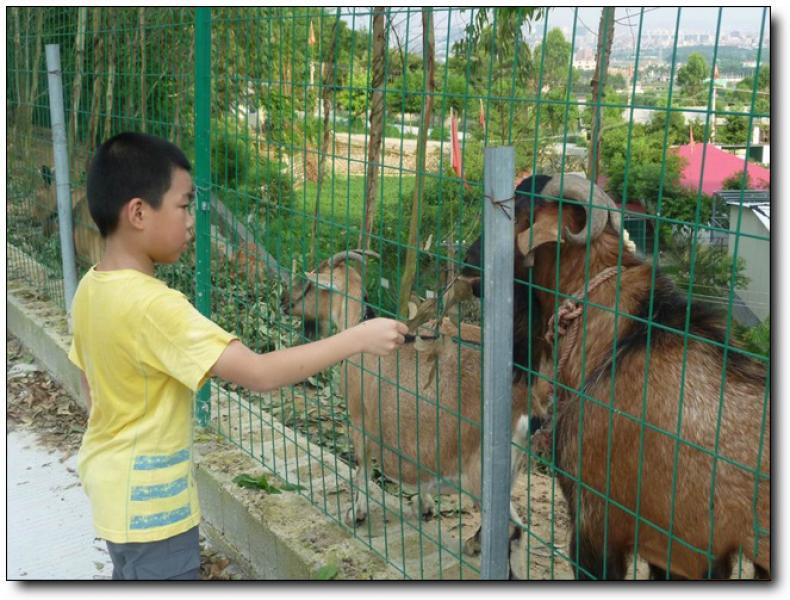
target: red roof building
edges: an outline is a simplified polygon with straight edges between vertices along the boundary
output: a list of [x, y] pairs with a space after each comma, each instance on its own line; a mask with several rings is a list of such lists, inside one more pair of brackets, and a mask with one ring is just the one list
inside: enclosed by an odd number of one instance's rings
[[[744, 169], [744, 159], [725, 151], [711, 144], [691, 143], [678, 147], [675, 151], [686, 161], [681, 173], [681, 184], [695, 190], [699, 189], [701, 173], [703, 174], [702, 183], [702, 192], [711, 195], [723, 189], [723, 182], [735, 175], [742, 174]], [[746, 168], [752, 186], [759, 188], [767, 187], [770, 183], [770, 170], [753, 163], [748, 163]], [[705, 162], [703, 171], [703, 152]]]

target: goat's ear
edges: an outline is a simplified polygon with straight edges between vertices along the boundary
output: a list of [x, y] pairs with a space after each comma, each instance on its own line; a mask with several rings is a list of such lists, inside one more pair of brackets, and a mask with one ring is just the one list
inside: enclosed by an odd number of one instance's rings
[[337, 277], [332, 278], [331, 274], [310, 272], [304, 274], [310, 282], [315, 284], [319, 288], [327, 289], [331, 291], [340, 292], [336, 284]]
[[517, 236], [517, 246], [521, 254], [524, 258], [524, 266], [531, 267], [534, 263], [534, 251], [540, 246], [546, 243], [553, 242], [563, 242], [556, 213], [550, 212], [544, 212], [537, 218], [536, 218], [532, 227], [526, 229]]

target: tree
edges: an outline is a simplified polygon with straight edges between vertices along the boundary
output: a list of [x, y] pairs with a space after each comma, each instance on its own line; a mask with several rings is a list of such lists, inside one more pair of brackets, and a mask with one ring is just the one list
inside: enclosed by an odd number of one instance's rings
[[598, 174], [598, 165], [602, 132], [601, 97], [605, 95], [607, 74], [614, 34], [614, 23], [615, 9], [610, 7], [603, 7], [599, 21], [596, 69], [591, 82], [593, 111], [590, 128], [592, 135], [588, 159], [587, 174], [590, 179], [597, 180]]
[[[554, 89], [558, 88], [563, 89], [567, 87], [569, 72], [572, 66], [571, 55], [571, 44], [567, 41], [559, 28], [552, 28], [545, 37], [545, 49], [543, 44], [536, 45], [533, 55], [535, 64], [536, 77], [539, 77], [543, 87]], [[542, 61], [542, 78], [540, 74], [540, 67]]]
[[433, 12], [431, 8], [422, 8], [424, 68], [426, 77], [424, 85], [425, 95], [417, 145], [416, 178], [411, 212], [409, 232], [404, 269], [400, 285], [399, 310], [401, 315], [408, 315], [408, 304], [410, 300], [416, 273], [419, 218], [425, 181], [425, 164], [428, 130], [431, 120], [435, 83], [435, 46]]
[[727, 144], [746, 144], [750, 137], [749, 135], [748, 126], [749, 121], [748, 117], [735, 115], [729, 115], [725, 117], [725, 123], [723, 127], [717, 129], [717, 142]]
[[[562, 31], [558, 28], [554, 28], [546, 36], [545, 47], [541, 44], [537, 45], [534, 52], [535, 76], [542, 85], [543, 90], [541, 94], [541, 128], [547, 128], [551, 134], [557, 134], [569, 129], [568, 123], [577, 123], [579, 115], [578, 106], [570, 101], [570, 92], [579, 78], [579, 71], [572, 68], [571, 51], [571, 44], [566, 41]], [[542, 74], [540, 68], [541, 61], [543, 66]]]
[[[662, 272], [671, 278], [684, 293], [690, 286], [692, 298], [710, 302], [711, 297], [728, 298], [730, 288], [743, 289], [749, 284], [749, 278], [743, 273], [747, 264], [742, 257], [738, 257], [733, 277], [733, 257], [729, 255], [727, 249], [703, 244], [686, 235], [676, 233], [665, 241], [662, 259]], [[694, 279], [690, 280], [692, 269], [692, 251], [694, 255], [693, 268]]]
[[[754, 98], [754, 111], [758, 113], [770, 113], [770, 66], [761, 66], [758, 76], [758, 80], [757, 93]], [[751, 110], [752, 100], [754, 93], [754, 76], [743, 78], [736, 86], [735, 99], [738, 108], [743, 108], [747, 110]]]
[[[669, 114], [669, 127], [667, 144], [672, 145], [679, 145], [688, 143], [690, 140], [690, 133], [683, 114], [672, 110]], [[662, 138], [665, 132], [667, 117], [667, 113], [663, 111], [657, 111], [651, 114], [651, 119], [645, 128], [645, 133], [649, 135], [659, 134]], [[699, 138], [695, 137], [695, 141], [702, 141], [700, 136]]]
[[[467, 35], [453, 45], [452, 55], [456, 65], [461, 63], [464, 75], [468, 81], [469, 95], [483, 97], [486, 122], [486, 131], [482, 133], [492, 143], [492, 138], [503, 144], [511, 143], [513, 138], [527, 139], [529, 131], [534, 131], [534, 93], [536, 86], [534, 62], [528, 46], [523, 39], [522, 28], [540, 17], [545, 9], [527, 8], [506, 8], [478, 9], [466, 31]], [[478, 114], [478, 100], [472, 100], [464, 107], [467, 114]]]
[[366, 171], [366, 197], [360, 232], [359, 247], [368, 249], [370, 244], [369, 236], [372, 229], [376, 206], [376, 183], [380, 167], [379, 160], [381, 149], [383, 133], [384, 99], [383, 88], [385, 80], [385, 59], [387, 47], [385, 29], [385, 11], [383, 7], [378, 7], [374, 9], [373, 22], [373, 43], [372, 70], [372, 88], [370, 112], [370, 132]]
[[704, 80], [710, 76], [710, 72], [706, 61], [703, 55], [699, 53], [694, 53], [690, 55], [686, 65], [679, 68], [676, 76], [677, 82], [683, 93], [689, 101], [698, 102], [702, 100], [705, 92]]

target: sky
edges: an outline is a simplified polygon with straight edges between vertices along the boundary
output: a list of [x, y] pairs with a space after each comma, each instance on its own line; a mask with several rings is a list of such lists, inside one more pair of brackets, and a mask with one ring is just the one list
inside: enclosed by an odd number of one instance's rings
[[[453, 9], [451, 13], [446, 8], [437, 8], [434, 13], [435, 24], [434, 28], [437, 56], [441, 57], [449, 46], [464, 34], [464, 27], [469, 21], [471, 10]], [[759, 34], [764, 9], [758, 6], [748, 7], [732, 7], [726, 6], [722, 8], [721, 36], [734, 31]], [[393, 8], [390, 14], [401, 44], [407, 41], [411, 52], [421, 52], [422, 34], [420, 7], [411, 7], [407, 12], [407, 8]], [[680, 9], [680, 33], [715, 33], [719, 7], [692, 7]], [[643, 35], [655, 30], [674, 32], [678, 15], [678, 7], [644, 8]], [[615, 12], [616, 26], [615, 36], [628, 35], [629, 23], [634, 36], [638, 33], [640, 7], [618, 7]], [[577, 14], [577, 36], [584, 33], [597, 35], [601, 7], [590, 8], [580, 7]], [[549, 30], [555, 27], [566, 28], [568, 38], [573, 28], [574, 7], [554, 7], [549, 12]], [[343, 8], [344, 18], [351, 28], [369, 28], [371, 8], [356, 7], [356, 19], [349, 15], [354, 8]], [[769, 8], [766, 14], [766, 27], [764, 36], [768, 37], [771, 13]], [[538, 26], [542, 31], [541, 22]], [[448, 13], [450, 22], [448, 27]]]

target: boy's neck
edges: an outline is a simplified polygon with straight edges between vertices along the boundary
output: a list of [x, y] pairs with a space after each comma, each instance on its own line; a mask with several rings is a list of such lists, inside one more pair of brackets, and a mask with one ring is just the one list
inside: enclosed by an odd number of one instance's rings
[[119, 239], [114, 236], [110, 236], [106, 241], [105, 250], [101, 260], [94, 268], [97, 271], [112, 271], [126, 269], [130, 269], [139, 271], [150, 276], [154, 276], [154, 263], [145, 253], [138, 252], [122, 243]]

